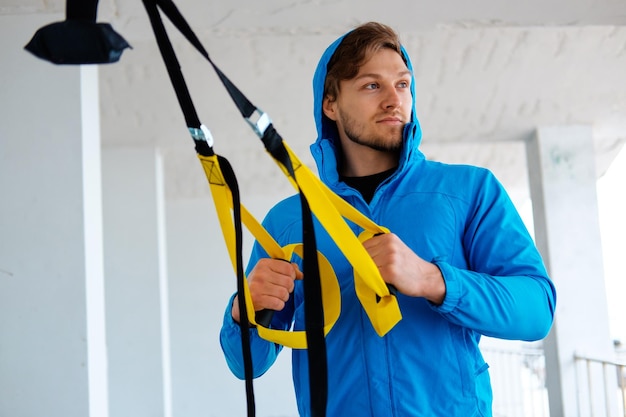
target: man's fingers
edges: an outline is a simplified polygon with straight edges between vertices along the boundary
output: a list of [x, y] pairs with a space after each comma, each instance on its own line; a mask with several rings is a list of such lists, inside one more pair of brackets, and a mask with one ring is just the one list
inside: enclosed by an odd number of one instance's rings
[[263, 286], [258, 288], [257, 292], [259, 296], [267, 297], [271, 297], [279, 299], [283, 301], [288, 301], [290, 294], [293, 289], [288, 286], [281, 283], [269, 282], [268, 280]]
[[299, 267], [297, 263], [291, 262], [293, 263], [291, 263], [294, 269], [295, 273], [295, 278], [296, 280], [300, 280], [303, 278], [303, 274]]
[[257, 310], [266, 308], [276, 310], [281, 310], [289, 299], [291, 294], [294, 290], [296, 279], [302, 279], [302, 273], [296, 264], [276, 259], [270, 259], [266, 258], [259, 261], [251, 273], [248, 278], [249, 286], [251, 292], [254, 305]]
[[271, 261], [270, 267], [272, 271], [277, 273], [288, 277], [292, 280], [299, 280], [303, 278], [303, 274], [299, 268], [298, 264], [294, 262], [289, 263], [288, 261], [272, 259]]
[[279, 290], [279, 293], [267, 294], [259, 295], [257, 300], [259, 305], [258, 306], [255, 304], [255, 310], [269, 309], [277, 311], [281, 310], [285, 307], [285, 303], [288, 301], [289, 297], [288, 292], [286, 298], [283, 292]]

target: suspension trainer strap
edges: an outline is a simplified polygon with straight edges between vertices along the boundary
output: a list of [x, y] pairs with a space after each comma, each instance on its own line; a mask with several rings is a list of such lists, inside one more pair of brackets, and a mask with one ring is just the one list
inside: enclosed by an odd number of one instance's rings
[[[312, 211], [354, 268], [356, 293], [378, 335], [383, 336], [401, 319], [401, 315], [394, 288], [385, 283], [377, 267], [359, 242], [377, 234], [388, 233], [389, 230], [376, 224], [334, 193], [311, 172], [288, 147], [274, 127], [268, 115], [250, 102], [216, 65], [171, 0], [156, 0], [173, 23], [215, 70], [241, 114], [264, 144], [265, 148], [275, 160], [298, 191], [305, 195]], [[345, 217], [363, 228], [364, 232], [357, 239], [342, 217]]]
[[[376, 224], [334, 193], [314, 175], [306, 165], [302, 164], [276, 131], [266, 113], [254, 106], [214, 64], [171, 0], [150, 0], [163, 5], [162, 9], [171, 15], [170, 19], [184, 35], [213, 66], [242, 114], [258, 136], [262, 139], [266, 148], [298, 191], [304, 193], [315, 215], [354, 268], [356, 292], [376, 332], [382, 337], [400, 320], [401, 316], [394, 289], [386, 285], [377, 267], [359, 242], [378, 234], [390, 232], [385, 228]], [[365, 230], [357, 239], [345, 222], [342, 217], [347, 218]]]
[[[237, 286], [238, 294], [243, 294], [244, 278], [243, 267], [240, 199], [237, 181], [229, 162], [224, 158], [214, 154], [212, 147], [212, 137], [206, 127], [200, 123], [174, 51], [162, 21], [155, 2], [144, 0], [144, 5], [147, 11], [162, 56], [181, 108], [183, 112], [188, 129], [194, 141], [197, 153], [201, 156], [215, 158], [224, 182], [228, 184], [232, 201], [234, 233], [235, 238], [234, 263], [237, 279]], [[250, 347], [249, 323], [246, 305], [246, 297], [238, 297], [240, 312], [241, 337], [247, 404], [247, 416], [252, 417], [256, 415], [253, 385], [252, 359]]]
[[[198, 158], [202, 164], [209, 183], [227, 246], [234, 249], [234, 234], [230, 218], [230, 212], [233, 208], [230, 202], [231, 198], [230, 191], [221, 174], [218, 162], [215, 156], [198, 152]], [[325, 335], [330, 330], [338, 318], [340, 307], [340, 292], [337, 280], [333, 270], [326, 258], [319, 252], [318, 257], [322, 271], [322, 287], [325, 310]], [[290, 260], [293, 254], [303, 257], [301, 245], [291, 245], [281, 248], [242, 204], [241, 207], [243, 223], [265, 250], [272, 258]], [[273, 329], [265, 329], [264, 327], [259, 327], [260, 336], [266, 339], [292, 348], [303, 349], [307, 348], [306, 338], [303, 332], [289, 332]], [[284, 143], [283, 153], [290, 158], [283, 159], [286, 165], [291, 164], [290, 157], [297, 161], [294, 171], [303, 172], [297, 170], [301, 164], [297, 159], [292, 157], [292, 153]], [[254, 310], [248, 305], [250, 324], [264, 326], [258, 318], [254, 320]], [[210, 133], [203, 124], [200, 129], [194, 129], [208, 137]], [[175, 73], [180, 74], [179, 66], [175, 66]], [[297, 183], [290, 177], [295, 188]], [[236, 252], [228, 250], [232, 255]], [[235, 260], [231, 257], [235, 268]], [[287, 175], [287, 170], [281, 166]], [[183, 98], [189, 95], [184, 93]], [[308, 171], [309, 176], [314, 175]], [[208, 141], [212, 144], [212, 138]]]
[[[327, 370], [324, 331], [324, 315], [321, 294], [321, 287], [313, 222], [313, 216], [304, 194], [300, 191], [303, 221], [303, 241], [304, 249], [303, 266], [305, 277], [305, 292], [307, 296], [305, 316], [309, 363], [310, 385], [313, 417], [326, 417], [327, 383]], [[174, 4], [168, 0], [144, 0], [157, 41], [188, 126], [196, 145], [197, 154], [207, 157], [213, 156], [212, 138], [205, 127], [200, 124], [172, 46], [159, 14], [157, 6], [161, 8], [186, 35], [193, 44], [200, 48], [201, 52], [210, 62], [210, 58]], [[247, 316], [249, 301], [246, 296], [241, 252], [241, 207], [238, 190], [234, 174], [227, 160], [220, 158], [216, 167], [224, 166], [222, 172], [231, 192], [236, 240], [236, 262], [242, 341], [249, 417], [255, 416], [254, 397], [252, 383], [252, 367]], [[247, 119], [255, 110], [240, 92], [238, 97], [231, 96]], [[228, 87], [236, 88], [215, 65], [211, 62], [223, 83]], [[291, 163], [287, 158], [284, 165], [293, 179], [297, 182]], [[286, 156], [288, 152], [284, 148], [277, 153]]]
[[[240, 203], [240, 195], [236, 178], [228, 159], [218, 156], [219, 165], [225, 181], [232, 193], [233, 217], [233, 222], [235, 230], [237, 290], [238, 294], [243, 294], [243, 290], [245, 279], [243, 270], [242, 247], [242, 233]], [[249, 324], [245, 297], [238, 297], [238, 305], [240, 313], [240, 318], [242, 349], [243, 354], [247, 404], [247, 411], [248, 417], [255, 417], [255, 403], [253, 387], [252, 360], [250, 348], [250, 335], [248, 330]]]
[[[386, 285], [378, 269], [362, 246], [358, 242], [378, 234], [390, 232], [387, 229], [376, 224], [330, 190], [306, 167], [288, 147], [274, 128], [269, 117], [262, 111], [252, 104], [217, 67], [210, 58], [208, 54], [171, 0], [156, 0], [175, 25], [183, 34], [211, 64], [218, 74], [241, 113], [255, 132], [262, 140], [266, 148], [298, 191], [305, 194], [313, 212], [353, 267], [355, 272], [355, 283], [357, 295], [377, 333], [382, 337], [400, 320], [401, 316], [394, 289]], [[341, 216], [350, 220], [365, 230], [357, 239]]]

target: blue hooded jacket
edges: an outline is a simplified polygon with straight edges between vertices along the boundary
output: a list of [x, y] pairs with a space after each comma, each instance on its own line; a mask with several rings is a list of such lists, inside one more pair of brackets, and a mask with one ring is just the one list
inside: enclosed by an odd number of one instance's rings
[[[321, 226], [316, 229], [318, 249], [331, 261], [341, 287], [341, 316], [326, 338], [328, 365], [328, 416], [416, 417], [491, 416], [492, 399], [488, 368], [478, 348], [481, 335], [507, 339], [532, 341], [545, 337], [551, 327], [556, 299], [555, 289], [546, 272], [542, 259], [517, 212], [502, 186], [487, 169], [469, 166], [444, 164], [426, 160], [418, 148], [422, 135], [413, 105], [412, 120], [404, 128], [404, 143], [397, 171], [379, 186], [368, 205], [359, 192], [340, 181], [337, 169], [336, 128], [321, 114], [327, 64], [343, 37], [329, 46], [320, 60], [314, 78], [314, 109], [318, 138], [311, 148], [321, 179], [334, 191], [377, 223], [390, 229], [419, 256], [436, 264], [442, 272], [446, 287], [445, 301], [438, 307], [424, 299], [397, 294], [403, 319], [382, 338], [377, 335], [355, 294], [352, 268]], [[279, 203], [268, 213], [263, 225], [281, 245], [302, 241], [300, 201], [296, 195]], [[226, 311], [220, 341], [230, 369], [239, 379], [244, 376], [239, 327], [230, 316], [231, 299]], [[302, 281], [297, 281], [295, 290], [285, 309], [273, 315], [272, 328], [304, 330]], [[310, 416], [310, 407], [306, 351], [294, 349], [292, 365], [295, 390], [300, 416]], [[261, 339], [255, 329], [250, 329], [255, 378], [262, 375], [274, 362], [282, 347]], [[254, 246], [248, 269], [266, 254], [258, 245]], [[403, 50], [408, 68], [412, 70], [408, 54]], [[356, 225], [350, 225], [356, 234], [361, 231]], [[414, 82], [410, 91], [415, 99]]]

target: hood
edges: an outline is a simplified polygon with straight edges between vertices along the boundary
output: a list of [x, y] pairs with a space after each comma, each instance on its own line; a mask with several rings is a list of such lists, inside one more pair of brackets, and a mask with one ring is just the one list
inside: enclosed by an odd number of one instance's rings
[[[324, 84], [327, 72], [327, 64], [347, 33], [346, 33], [331, 44], [323, 54], [317, 66], [313, 80], [314, 108], [314, 115], [317, 132], [317, 139], [311, 147], [311, 151], [316, 161], [321, 178], [327, 181], [337, 176], [336, 171], [336, 162], [323, 157], [328, 151], [334, 154], [338, 141], [336, 128], [333, 122], [323, 116], [322, 106], [324, 97]], [[401, 156], [399, 169], [401, 169], [412, 154], [421, 154], [418, 150], [421, 139], [421, 130], [415, 108], [415, 84], [413, 75], [411, 81], [411, 94], [413, 98], [411, 121], [405, 125], [404, 134], [404, 145]], [[403, 45], [401, 49], [409, 69], [413, 74], [413, 66]]]

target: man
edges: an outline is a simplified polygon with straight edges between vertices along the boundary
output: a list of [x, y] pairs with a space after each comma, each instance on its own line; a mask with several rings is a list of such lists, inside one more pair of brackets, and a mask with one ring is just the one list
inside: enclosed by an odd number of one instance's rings
[[[355, 294], [352, 268], [322, 228], [316, 230], [319, 250], [331, 261], [341, 288], [341, 316], [326, 338], [328, 365], [328, 393], [327, 415], [334, 417], [355, 416], [446, 416], [491, 416], [491, 388], [486, 365], [477, 346], [482, 335], [530, 341], [544, 338], [551, 326], [556, 295], [540, 256], [504, 189], [488, 170], [476, 167], [447, 165], [426, 160], [418, 149], [421, 133], [415, 111], [412, 65], [396, 34], [388, 26], [368, 22], [331, 44], [321, 59], [314, 77], [314, 108], [318, 137], [312, 149], [321, 178], [331, 189], [391, 233], [374, 237], [363, 244], [387, 283], [395, 286], [403, 319], [381, 338], [376, 334]], [[257, 244], [251, 256], [248, 279], [255, 310], [274, 309], [273, 328], [304, 329], [302, 277], [298, 264], [270, 259]], [[281, 245], [301, 241], [300, 201], [294, 196], [274, 206], [264, 221], [265, 227]], [[234, 297], [228, 305], [220, 340], [229, 366], [240, 379], [243, 375], [238, 306]], [[300, 415], [307, 416], [310, 408], [306, 351], [293, 350], [293, 376]], [[250, 331], [255, 376], [261, 375], [271, 366], [282, 347], [259, 338], [255, 328]], [[359, 227], [350, 225], [356, 234]]]

